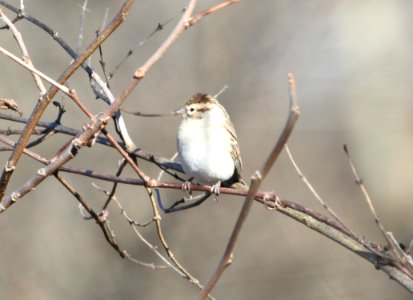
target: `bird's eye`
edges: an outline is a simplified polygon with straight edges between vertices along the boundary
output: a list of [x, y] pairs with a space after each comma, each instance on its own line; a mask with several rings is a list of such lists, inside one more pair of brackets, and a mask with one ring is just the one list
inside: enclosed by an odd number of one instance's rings
[[189, 109], [190, 112], [194, 112], [195, 110], [196, 109], [192, 107]]

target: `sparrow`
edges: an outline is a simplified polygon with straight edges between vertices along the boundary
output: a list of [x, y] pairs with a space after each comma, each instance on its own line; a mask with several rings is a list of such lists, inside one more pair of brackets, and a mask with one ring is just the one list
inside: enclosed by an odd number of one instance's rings
[[[248, 189], [247, 185], [241, 180], [242, 164], [239, 147], [235, 130], [233, 125], [225, 108], [213, 96], [203, 93], [197, 93], [190, 98], [182, 108], [174, 112], [182, 116], [182, 120], [178, 128], [177, 135], [177, 147], [180, 160], [185, 173], [200, 184], [211, 185], [211, 193], [218, 195], [221, 186]], [[183, 189], [188, 190], [189, 182], [183, 183]]]

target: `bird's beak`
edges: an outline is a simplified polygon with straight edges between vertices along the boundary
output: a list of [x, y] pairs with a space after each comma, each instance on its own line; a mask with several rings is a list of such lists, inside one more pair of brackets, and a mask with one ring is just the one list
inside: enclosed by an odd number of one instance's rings
[[173, 110], [173, 115], [180, 115], [184, 116], [186, 112], [185, 107], [182, 108], [174, 111]]

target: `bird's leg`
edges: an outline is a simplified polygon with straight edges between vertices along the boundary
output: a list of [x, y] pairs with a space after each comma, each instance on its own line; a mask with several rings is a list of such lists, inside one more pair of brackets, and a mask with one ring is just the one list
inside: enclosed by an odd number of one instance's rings
[[215, 196], [214, 200], [218, 201], [218, 197], [220, 193], [221, 181], [218, 181], [217, 183], [211, 186], [210, 192], [214, 194], [215, 194]]
[[182, 184], [181, 188], [185, 193], [183, 198], [185, 202], [190, 201], [192, 200], [192, 196], [191, 183], [190, 181], [186, 181]]

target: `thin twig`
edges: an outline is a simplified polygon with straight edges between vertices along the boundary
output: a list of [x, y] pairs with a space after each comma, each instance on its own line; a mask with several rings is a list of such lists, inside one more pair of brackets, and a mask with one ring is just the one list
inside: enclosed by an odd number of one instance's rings
[[57, 82], [51, 78], [35, 68], [33, 65], [26, 62], [19, 58], [18, 57], [2, 47], [0, 47], [0, 52], [27, 69], [40, 78], [41, 78], [53, 85], [57, 88], [62, 91], [66, 94], [68, 95], [70, 92], [69, 88]]
[[[176, 267], [180, 270], [183, 275], [183, 277], [196, 286], [202, 290], [204, 286], [200, 284], [199, 280], [197, 279], [188, 272], [176, 258], [168, 244], [163, 233], [161, 222], [161, 217], [158, 210], [156, 202], [154, 197], [152, 188], [146, 187], [146, 190], [150, 200], [153, 211], [153, 215], [154, 215], [153, 219], [155, 223], [158, 237], [165, 251], [170, 259]], [[211, 298], [213, 296], [208, 296]]]
[[339, 217], [327, 204], [321, 197], [317, 192], [315, 189], [308, 180], [306, 176], [303, 174], [296, 162], [287, 144], [285, 144], [285, 149], [289, 158], [299, 177], [304, 183], [314, 196], [319, 202], [323, 207], [327, 211], [331, 214], [336, 221], [342, 224], [342, 226], [346, 227]]
[[[27, 49], [24, 42], [21, 34], [17, 29], [13, 23], [8, 19], [6, 15], [5, 16], [0, 8], [0, 17], [7, 25], [11, 30], [22, 52], [23, 57], [26, 64], [33, 67], [34, 68]], [[40, 95], [41, 97], [46, 94], [47, 91], [43, 83], [40, 79], [39, 75], [32, 72], [32, 75], [36, 84], [40, 91]], [[23, 2], [21, 2], [20, 10], [22, 11], [24, 8]]]
[[[47, 139], [52, 136], [56, 133], [53, 129], [53, 126], [51, 126], [42, 131], [42, 135], [33, 141], [27, 144], [26, 148], [30, 148], [35, 146], [43, 142]], [[66, 111], [63, 106], [59, 103], [57, 102], [53, 102], [54, 105], [58, 107], [58, 114], [56, 118], [52, 123], [58, 125], [56, 124], [61, 124], [61, 119], [63, 115]]]
[[349, 152], [347, 145], [344, 145], [343, 149], [344, 149], [346, 155], [352, 171], [356, 180], [356, 183], [360, 189], [365, 199], [374, 218], [375, 222], [386, 241], [390, 249], [393, 254], [409, 271], [413, 275], [413, 265], [411, 262], [411, 257], [409, 260], [403, 250], [399, 247], [398, 243], [394, 238], [392, 234], [386, 230], [380, 219], [378, 214], [368, 193], [364, 185], [362, 180], [359, 176], [352, 159]]
[[84, 34], [84, 25], [86, 14], [88, 2], [88, 0], [84, 0], [84, 2], [82, 6], [81, 5], [80, 22], [79, 33], [78, 38], [77, 47], [75, 51], [77, 53], [79, 53], [83, 40]]
[[[144, 238], [136, 227], [136, 226], [140, 226], [139, 225], [129, 217], [117, 198], [113, 194], [111, 200], [115, 202], [120, 210], [122, 215], [128, 222], [131, 226], [137, 236], [153, 251], [170, 267], [174, 267], [157, 251], [156, 247], [151, 244]], [[132, 261], [145, 267], [148, 267], [153, 269], [158, 268], [165, 268], [168, 266], [160, 265], [156, 265], [153, 263], [146, 263], [134, 258], [128, 254], [127, 250], [122, 251], [126, 254], [126, 258], [127, 258]], [[103, 193], [107, 196], [110, 196], [110, 192], [107, 191], [101, 187], [94, 183], [91, 184], [99, 191]]]
[[[106, 86], [110, 89], [109, 79], [108, 78], [106, 68], [106, 64], [103, 58], [103, 48], [101, 44], [98, 49], [99, 57], [99, 62], [101, 66], [105, 80]], [[108, 7], [105, 11], [105, 14], [101, 25], [100, 26], [99, 30], [96, 31], [96, 35], [99, 35], [101, 31], [102, 31], [106, 24], [109, 12], [109, 11]]]
[[188, 22], [188, 26], [192, 26], [196, 23], [201, 19], [209, 15], [210, 14], [215, 12], [227, 6], [240, 2], [240, 0], [228, 0], [230, 1], [223, 2], [212, 7], [199, 13], [195, 16], [191, 18]]
[[285, 148], [290, 159], [299, 176], [310, 190], [311, 192], [321, 204], [340, 225], [343, 232], [346, 232], [346, 234], [363, 244], [365, 247], [377, 255], [382, 256], [383, 254], [373, 247], [365, 242], [364, 239], [358, 236], [343, 222], [341, 220], [338, 216], [327, 204], [316, 191], [314, 188], [304, 175], [299, 168], [292, 155], [287, 144], [286, 143]]
[[295, 125], [295, 124], [299, 117], [300, 113], [299, 108], [296, 97], [296, 83], [294, 78], [292, 74], [288, 74], [289, 88], [290, 112], [284, 128], [267, 161], [262, 168], [262, 177], [265, 178], [272, 167], [274, 163], [282, 151]]
[[115, 74], [127, 60], [128, 58], [132, 56], [137, 49], [142, 46], [151, 38], [157, 33], [163, 30], [167, 24], [173, 21], [177, 16], [185, 11], [185, 9], [182, 9], [178, 14], [172, 17], [166, 21], [162, 23], [158, 23], [155, 29], [146, 37], [137, 44], [136, 44], [134, 48], [128, 50], [127, 54], [125, 56], [115, 67], [109, 74], [108, 79], [109, 80], [113, 78]]
[[[181, 276], [183, 276], [183, 273], [166, 259], [157, 249], [158, 248], [147, 241], [144, 237], [140, 232], [137, 227], [137, 226], [131, 218], [127, 215], [126, 210], [124, 210], [117, 199], [113, 200], [119, 207], [121, 211], [122, 216], [128, 221], [133, 230], [140, 240], [142, 240], [148, 247], [150, 249], [168, 266], [157, 265], [153, 267], [156, 268], [164, 268], [168, 267], [172, 269], [176, 272]], [[127, 258], [131, 259], [131, 256]]]
[[30, 71], [35, 75], [43, 79], [48, 82], [61, 91], [71, 98], [86, 115], [90, 118], [94, 115], [90, 112], [87, 108], [80, 100], [77, 95], [75, 91], [57, 82], [51, 78], [35, 68], [33, 65], [26, 62], [20, 59], [16, 56], [0, 46], [0, 52], [10, 58]]
[[123, 250], [121, 250], [111, 230], [108, 230], [106, 220], [106, 218], [101, 216], [97, 215], [91, 207], [87, 203], [79, 193], [69, 184], [67, 180], [66, 180], [56, 172], [54, 175], [59, 182], [76, 198], [83, 207], [93, 218], [97, 223], [101, 229], [104, 235], [106, 240], [109, 244], [113, 248], [118, 252], [121, 257], [125, 257], [125, 254]]
[[118, 151], [128, 163], [141, 179], [147, 184], [149, 184], [150, 179], [151, 178], [144, 174], [144, 173], [135, 162], [133, 159], [109, 133], [103, 128], [101, 131], [105, 136], [112, 144]]
[[212, 290], [220, 278], [227, 267], [229, 267], [232, 262], [233, 254], [233, 249], [234, 249], [243, 225], [248, 216], [251, 207], [256, 194], [258, 191], [262, 178], [258, 170], [251, 178], [250, 187], [248, 193], [236, 222], [232, 233], [226, 247], [222, 258], [216, 270], [210, 279], [205, 287], [201, 292], [198, 299], [205, 299], [206, 297]]
[[[364, 259], [371, 263], [377, 270], [381, 270], [390, 276], [390, 278], [395, 280], [413, 294], [413, 278], [409, 272], [398, 262], [391, 257], [387, 257], [384, 253], [378, 255], [367, 248], [366, 245], [370, 247], [373, 245], [366, 242], [362, 243], [362, 239], [355, 239], [340, 228], [340, 225], [316, 212], [302, 206], [297, 203], [293, 203], [284, 199], [279, 201], [280, 205], [274, 203], [266, 202], [275, 210], [301, 223], [307, 227], [314, 230], [328, 238], [338, 243]], [[376, 245], [376, 250], [380, 247]]]
[[[118, 184], [118, 182], [114, 182], [111, 190], [108, 194], [107, 196], [108, 196], [106, 201], [102, 209], [106, 209], [114, 196], [115, 195]], [[119, 177], [127, 164], [127, 161], [124, 159], [122, 159], [119, 163], [118, 169], [115, 175], [117, 177]]]

